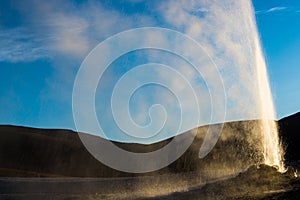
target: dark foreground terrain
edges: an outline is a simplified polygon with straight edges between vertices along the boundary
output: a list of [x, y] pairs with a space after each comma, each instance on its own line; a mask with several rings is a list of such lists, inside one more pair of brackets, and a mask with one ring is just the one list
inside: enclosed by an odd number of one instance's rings
[[230, 199], [300, 199], [300, 179], [296, 177], [297, 173], [291, 169], [285, 173], [281, 174], [271, 167], [262, 165], [258, 168], [252, 165], [248, 170], [233, 177], [221, 178], [209, 181], [200, 175], [191, 173], [183, 174], [155, 176], [130, 177], [124, 178], [42, 178], [0, 178], [1, 199], [33, 199], [57, 199], [62, 200], [69, 199], [84, 200], [88, 199], [92, 200], [101, 199], [167, 199]]
[[[285, 149], [286, 164], [289, 170], [285, 173], [280, 173], [274, 168], [258, 164], [263, 159], [260, 153], [259, 136], [259, 130], [258, 121], [245, 121], [225, 123], [222, 134], [213, 150], [203, 159], [198, 159], [198, 153], [208, 126], [201, 127], [184, 133], [179, 137], [178, 142], [196, 134], [194, 141], [187, 151], [176, 161], [167, 167], [155, 172], [143, 174], [130, 174], [111, 169], [95, 159], [83, 146], [77, 133], [69, 130], [39, 129], [1, 125], [0, 130], [0, 199], [300, 199], [300, 182], [299, 178], [300, 160], [300, 113], [278, 120], [281, 139]], [[160, 148], [170, 142], [172, 138], [150, 145], [113, 142], [120, 147], [133, 152], [149, 152]], [[93, 136], [88, 136], [94, 139], [104, 140]]]
[[[200, 171], [212, 176], [212, 178], [235, 173], [245, 169], [249, 166], [260, 162], [262, 158], [260, 154], [259, 135], [252, 134], [252, 129], [258, 127], [258, 121], [227, 122], [224, 126], [221, 136], [212, 151], [204, 159], [199, 159], [199, 150], [209, 126], [200, 127], [184, 133], [180, 135], [176, 139], [177, 146], [171, 150], [176, 151], [179, 146], [186, 140], [196, 134], [192, 144], [180, 158], [168, 166], [154, 173], [140, 174], [131, 174], [118, 171], [106, 166], [97, 160], [89, 153], [80, 140], [79, 133], [67, 130], [43, 129], [37, 129], [25, 127], [7, 126], [0, 126], [0, 176], [23, 177], [95, 177], [108, 178], [127, 177], [149, 175], [157, 175], [173, 173], [179, 173]], [[122, 148], [131, 152], [150, 152], [161, 148], [170, 142], [172, 138], [163, 141], [148, 145], [142, 144], [114, 142], [114, 144]], [[97, 140], [101, 141], [106, 140], [92, 135], [84, 134], [91, 140]], [[149, 163], [139, 163], [139, 165], [149, 165], [156, 161], [149, 160]]]

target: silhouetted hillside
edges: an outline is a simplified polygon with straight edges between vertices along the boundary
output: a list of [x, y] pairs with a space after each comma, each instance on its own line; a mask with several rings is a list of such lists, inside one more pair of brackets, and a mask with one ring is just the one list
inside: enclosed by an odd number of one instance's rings
[[282, 138], [283, 144], [285, 148], [285, 157], [287, 162], [292, 162], [299, 161], [300, 159], [300, 112], [293, 115], [286, 117], [282, 119], [278, 122], [280, 134]]
[[[141, 174], [131, 174], [118, 171], [110, 168], [95, 159], [84, 147], [77, 133], [69, 130], [47, 129], [40, 129], [2, 125], [0, 128], [0, 176], [30, 176], [34, 177], [39, 176], [44, 177], [61, 176], [84, 177], [108, 177], [135, 176]], [[251, 121], [229, 122], [224, 124], [224, 128], [217, 144], [209, 154], [203, 159], [198, 158], [199, 150], [209, 126], [204, 126], [184, 133], [177, 141], [180, 146], [181, 139], [197, 134], [192, 144], [188, 149], [178, 160], [166, 167], [158, 171], [149, 174], [160, 173], [158, 174], [194, 171], [200, 171], [208, 175], [217, 175], [223, 173], [235, 173], [253, 164], [259, 163], [263, 157], [260, 154], [260, 133], [258, 121]], [[300, 140], [298, 132], [299, 128], [300, 113], [283, 119], [279, 121], [280, 131], [283, 140], [287, 147], [287, 151], [286, 156], [289, 161], [299, 160], [299, 144]], [[150, 145], [113, 142], [118, 146], [132, 152], [149, 152], [159, 149], [171, 141], [172, 137], [170, 139]], [[93, 139], [105, 140], [95, 136], [88, 135]]]

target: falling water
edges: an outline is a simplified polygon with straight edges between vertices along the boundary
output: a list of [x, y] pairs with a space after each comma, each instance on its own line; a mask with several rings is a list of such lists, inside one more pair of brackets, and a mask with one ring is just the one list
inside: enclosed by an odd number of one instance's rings
[[[223, 23], [227, 25], [228, 31], [230, 36], [234, 36], [239, 39], [239, 42], [226, 43], [231, 39], [224, 41], [225, 51], [230, 52], [233, 45], [239, 46], [239, 51], [235, 51], [232, 55], [237, 57], [224, 56], [222, 60], [231, 60], [232, 64], [227, 66], [227, 70], [231, 69], [231, 75], [223, 74], [223, 77], [226, 85], [237, 85], [240, 95], [236, 95], [239, 93], [228, 93], [228, 99], [229, 101], [233, 100], [233, 105], [239, 109], [238, 113], [242, 114], [242, 118], [251, 118], [251, 113], [255, 113], [255, 118], [260, 119], [259, 136], [260, 143], [257, 144], [257, 148], [261, 151], [264, 163], [271, 166], [276, 166], [280, 172], [285, 171], [283, 154], [284, 154], [278, 134], [277, 124], [274, 120], [276, 115], [271, 92], [265, 59], [263, 53], [257, 28], [255, 17], [255, 12], [252, 3], [246, 0], [235, 1], [229, 0], [220, 2], [214, 1], [215, 4], [217, 4], [226, 12], [225, 8], [229, 7], [231, 10], [228, 11], [224, 17]], [[227, 112], [237, 120], [238, 115], [233, 113], [231, 109]], [[253, 126], [252, 135], [256, 135], [256, 131]], [[246, 61], [240, 61], [240, 57], [244, 56]], [[217, 16], [221, 13], [216, 12], [216, 18], [221, 19]], [[238, 28], [233, 22], [233, 20], [236, 24], [240, 23]], [[232, 18], [226, 19], [225, 16], [231, 16]], [[219, 63], [220, 67], [223, 63]], [[238, 77], [236, 81], [234, 77]]]
[[[229, 0], [225, 1], [211, 1], [214, 3], [204, 3], [204, 5], [210, 4], [209, 9], [213, 13], [208, 19], [209, 24], [216, 24], [219, 22], [224, 23], [216, 30], [208, 24], [207, 30], [212, 30], [212, 35], [216, 34], [214, 40], [218, 41], [218, 45], [212, 47], [217, 54], [223, 56], [216, 62], [220, 66], [225, 66], [222, 75], [227, 93], [227, 101], [235, 106], [227, 107], [227, 114], [231, 119], [235, 120], [240, 118], [245, 119], [256, 118], [260, 120], [259, 135], [259, 141], [262, 143], [257, 143], [257, 148], [261, 152], [264, 163], [271, 166], [276, 166], [280, 172], [285, 171], [284, 164], [283, 151], [279, 137], [276, 122], [274, 121], [276, 114], [274, 106], [268, 77], [267, 68], [261, 46], [255, 18], [255, 12], [253, 6], [250, 1], [244, 0], [236, 1]], [[251, 133], [254, 138], [257, 130], [254, 126]], [[226, 30], [225, 34], [217, 30]], [[236, 107], [238, 112], [233, 112]], [[216, 20], [212, 22], [211, 18]], [[231, 73], [226, 74], [229, 70]], [[231, 89], [234, 87], [236, 90]], [[222, 40], [221, 38], [227, 38]], [[252, 113], [255, 113], [252, 117]]]
[[257, 34], [255, 38], [256, 60], [257, 76], [259, 93], [260, 107], [261, 124], [262, 134], [262, 139], [264, 162], [265, 164], [273, 166], [277, 166], [282, 173], [285, 170], [283, 160], [283, 150], [279, 139], [277, 126], [274, 120], [275, 118], [275, 110], [273, 102], [266, 68], [266, 64], [264, 58], [260, 45], [258, 36]]
[[[149, 44], [153, 42], [159, 44], [167, 44], [171, 42], [174, 46], [174, 52], [177, 52], [176, 48], [180, 47], [178, 52], [186, 52], [188, 58], [197, 57], [197, 71], [185, 62], [181, 62], [179, 56], [153, 51], [148, 58], [146, 53], [144, 58], [154, 63], [160, 63], [170, 66], [184, 76], [194, 88], [194, 92], [190, 92], [182, 85], [182, 81], [160, 69], [146, 73], [148, 77], [155, 78], [155, 84], [161, 80], [169, 82], [169, 89], [174, 87], [174, 94], [183, 95], [180, 105], [176, 105], [175, 100], [169, 96], [169, 93], [144, 91], [145, 97], [142, 101], [136, 100], [136, 108], [143, 108], [143, 112], [137, 109], [133, 118], [144, 121], [140, 124], [146, 124], [148, 115], [143, 116], [145, 108], [151, 107], [153, 102], [162, 102], [168, 113], [168, 121], [163, 127], [166, 132], [163, 136], [174, 136], [167, 134], [176, 132], [178, 123], [187, 130], [207, 124], [222, 123], [228, 121], [238, 121], [260, 119], [260, 125], [248, 123], [246, 128], [241, 125], [230, 135], [231, 139], [240, 138], [247, 142], [239, 151], [235, 146], [228, 155], [224, 156], [220, 168], [224, 169], [225, 162], [230, 163], [229, 168], [245, 169], [250, 164], [254, 164], [263, 161], [265, 164], [278, 167], [279, 171], [284, 171], [283, 152], [279, 139], [277, 127], [275, 121], [275, 111], [267, 73], [267, 69], [260, 43], [253, 7], [250, 0], [198, 0], [188, 1], [174, 0], [161, 2], [152, 6], [160, 5], [158, 15], [164, 23], [177, 31], [184, 33], [199, 43], [206, 53], [200, 53], [189, 44], [184, 44], [180, 41], [173, 41], [174, 37], [164, 37], [152, 34], [151, 37], [142, 37], [141, 34], [131, 37], [139, 39], [135, 44]], [[246, 156], [247, 150], [252, 152], [250, 154], [255, 156], [249, 158], [245, 156], [240, 161], [242, 166], [233, 166], [231, 161], [237, 158], [232, 154], [242, 151]], [[117, 133], [120, 131], [109, 114], [109, 117], [103, 117], [103, 124], [109, 124], [107, 132]], [[195, 94], [198, 100], [201, 112], [200, 118], [195, 105], [191, 103]], [[111, 106], [103, 104], [103, 108], [99, 109], [104, 113], [109, 113]], [[226, 131], [223, 131], [220, 140], [228, 144]], [[183, 115], [189, 116], [182, 123], [178, 110], [182, 111]], [[141, 140], [133, 141], [122, 136], [121, 141], [141, 142]], [[163, 138], [150, 138], [149, 142], [157, 142]], [[157, 121], [164, 121], [163, 115], [156, 116]], [[97, 132], [88, 126], [89, 130], [80, 130], [84, 132]], [[191, 119], [199, 119], [199, 123], [191, 123]], [[112, 71], [120, 69], [111, 67], [111, 73], [121, 75]], [[213, 148], [216, 140], [208, 142]], [[124, 105], [118, 111], [123, 110], [128, 115]], [[114, 79], [107, 85], [114, 85]], [[97, 94], [107, 94], [106, 88], [103, 92]], [[226, 95], [226, 101], [224, 105], [222, 100]], [[119, 134], [114, 140], [121, 140]], [[111, 102], [108, 94], [106, 102]], [[211, 99], [218, 101], [212, 105]], [[128, 87], [128, 83], [120, 85]], [[213, 65], [208, 57], [213, 59]], [[87, 119], [91, 112], [87, 112]], [[121, 121], [130, 117], [123, 117]], [[244, 160], [251, 160], [246, 164]], [[217, 74], [214, 65], [218, 69]], [[140, 79], [139, 83], [145, 81]], [[82, 96], [83, 92], [78, 92]], [[149, 133], [154, 130], [149, 129]], [[225, 148], [221, 147], [223, 152]]]

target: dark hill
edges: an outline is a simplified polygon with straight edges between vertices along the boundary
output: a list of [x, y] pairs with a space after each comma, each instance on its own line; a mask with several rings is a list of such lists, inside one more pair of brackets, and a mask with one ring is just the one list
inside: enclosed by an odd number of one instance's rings
[[300, 112], [299, 112], [295, 114], [284, 118], [278, 121], [279, 129], [279, 131], [282, 138], [283, 144], [285, 148], [285, 157], [287, 162], [293, 162], [300, 161]]
[[[110, 168], [95, 159], [84, 147], [77, 133], [69, 130], [49, 129], [40, 129], [3, 125], [0, 128], [0, 176], [59, 177], [57, 176], [88, 177], [107, 177], [136, 176], [141, 174], [131, 174], [118, 171]], [[182, 134], [185, 137], [190, 137], [195, 130], [197, 135], [188, 150], [176, 161], [170, 165], [158, 171], [149, 174], [159, 174], [183, 172], [196, 171], [200, 171], [204, 173], [208, 176], [217, 176], [225, 173], [230, 174], [237, 172], [261, 161], [262, 157], [259, 153], [259, 141], [258, 136], [252, 133], [259, 134], [258, 121], [241, 121], [239, 122], [231, 122], [225, 123], [221, 136], [217, 144], [211, 152], [203, 159], [198, 159], [198, 153], [207, 130], [208, 126], [200, 127]], [[288, 161], [294, 161], [299, 160], [299, 144], [299, 135], [296, 130], [300, 130], [298, 123], [300, 117], [299, 113], [279, 121], [280, 131], [283, 140], [287, 147], [287, 157]], [[140, 144], [120, 143], [116, 142], [114, 143], [124, 149], [134, 152], [147, 152], [156, 150], [167, 144], [171, 139], [149, 145]], [[257, 131], [252, 131], [254, 127]]]

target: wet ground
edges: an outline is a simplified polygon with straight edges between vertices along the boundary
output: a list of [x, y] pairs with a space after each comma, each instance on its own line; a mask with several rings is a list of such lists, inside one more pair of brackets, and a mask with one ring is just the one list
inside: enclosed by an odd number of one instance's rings
[[0, 199], [33, 199], [60, 199], [69, 200], [74, 199], [78, 200], [85, 199], [159, 199], [250, 199], [300, 199], [300, 180], [299, 175], [296, 169], [290, 169], [285, 173], [279, 173], [273, 168], [262, 165], [258, 168], [254, 165], [246, 171], [237, 175], [229, 177], [219, 177], [215, 179], [209, 179], [194, 173], [185, 174], [165, 175], [154, 177], [116, 178], [113, 179], [109, 178], [0, 178]]

